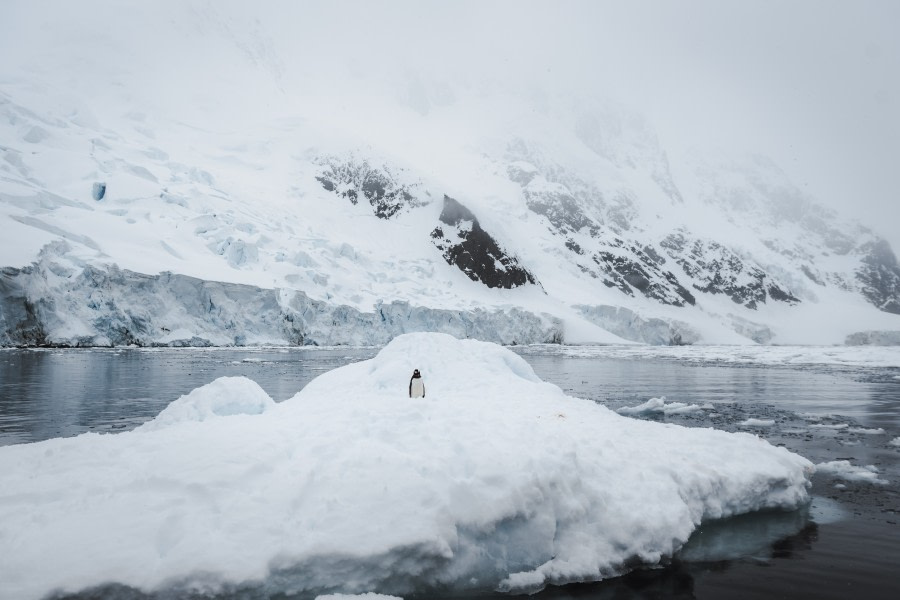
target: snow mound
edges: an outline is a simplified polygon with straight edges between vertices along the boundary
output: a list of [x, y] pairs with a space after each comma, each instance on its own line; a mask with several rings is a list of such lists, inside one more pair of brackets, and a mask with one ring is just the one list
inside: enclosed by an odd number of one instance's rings
[[646, 402], [633, 407], [624, 407], [617, 409], [618, 413], [624, 415], [636, 415], [652, 413], [675, 414], [684, 414], [698, 411], [704, 408], [695, 404], [689, 404], [678, 402], [666, 402], [665, 396], [658, 398], [652, 398]]
[[[111, 435], [92, 434], [0, 449], [0, 598], [25, 600], [114, 582], [142, 590], [179, 589], [233, 592], [254, 588], [262, 594], [420, 594], [432, 589], [533, 591], [545, 585], [613, 577], [641, 564], [655, 564], [678, 550], [702, 522], [765, 509], [793, 510], [806, 504], [811, 462], [752, 435], [655, 423], [622, 417], [594, 402], [568, 397], [557, 387], [541, 381], [522, 358], [499, 346], [437, 334], [409, 334], [396, 338], [374, 358], [323, 374], [290, 400], [272, 406], [247, 379], [221, 379], [176, 401], [157, 419], [170, 425]], [[428, 397], [410, 400], [406, 386], [415, 367], [423, 374]]]
[[139, 427], [138, 431], [154, 431], [174, 425], [189, 422], [201, 422], [212, 418], [239, 415], [253, 415], [260, 414], [276, 405], [274, 400], [255, 382], [245, 377], [222, 377], [204, 386], [199, 387], [169, 404], [157, 417]]

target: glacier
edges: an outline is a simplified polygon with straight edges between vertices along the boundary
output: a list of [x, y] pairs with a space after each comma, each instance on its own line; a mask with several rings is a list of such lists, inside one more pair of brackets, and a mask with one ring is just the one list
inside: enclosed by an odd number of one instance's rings
[[373, 311], [363, 312], [352, 307], [318, 301], [297, 290], [265, 289], [247, 285], [211, 281], [170, 273], [151, 276], [114, 267], [102, 269], [87, 264], [75, 265], [65, 259], [68, 243], [58, 242], [43, 251], [39, 262], [23, 269], [0, 269], [0, 346], [61, 346], [70, 347], [130, 345], [147, 346], [341, 345], [378, 346], [405, 332], [431, 331], [511, 345], [527, 343], [557, 343], [563, 339], [563, 322], [548, 315], [536, 315], [516, 308], [488, 310], [477, 308], [465, 311], [428, 308], [397, 300], [376, 305]]
[[[790, 512], [805, 507], [813, 465], [806, 459], [749, 434], [683, 427], [627, 418], [591, 401], [566, 396], [558, 387], [541, 381], [521, 356], [494, 344], [429, 332], [399, 335], [373, 358], [320, 375], [292, 398], [277, 404], [255, 383], [245, 378], [221, 378], [176, 400], [152, 420], [133, 431], [107, 435], [89, 434], [0, 448], [0, 599], [26, 600], [114, 585], [145, 591], [211, 593], [253, 589], [269, 594], [405, 594], [427, 590], [504, 590], [529, 593], [550, 584], [604, 579], [669, 559], [703, 523], [763, 510]], [[421, 371], [428, 387], [428, 399], [407, 398], [407, 381], [414, 367]]]

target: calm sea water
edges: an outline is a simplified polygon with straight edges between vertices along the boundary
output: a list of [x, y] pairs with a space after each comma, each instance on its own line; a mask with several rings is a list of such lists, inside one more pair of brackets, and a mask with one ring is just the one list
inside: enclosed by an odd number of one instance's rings
[[[803, 455], [816, 463], [845, 459], [858, 466], [875, 465], [886, 485], [845, 481], [817, 473], [811, 490], [814, 500], [809, 510], [795, 513], [752, 515], [706, 526], [670, 564], [605, 582], [548, 588], [535, 599], [714, 598], [900, 598], [900, 448], [890, 443], [900, 436], [900, 369], [733, 366], [712, 363], [687, 363], [649, 358], [579, 358], [545, 347], [518, 349], [539, 375], [573, 395], [588, 398], [614, 408], [638, 405], [653, 397], [707, 407], [703, 410], [680, 415], [648, 414], [640, 418], [735, 431], [750, 431]], [[258, 382], [276, 401], [286, 400], [318, 374], [375, 355], [376, 349], [180, 349], [0, 350], [0, 445], [25, 443], [90, 431], [111, 432], [128, 430], [155, 416], [172, 400], [223, 375], [244, 375]], [[84, 594], [82, 598], [146, 598], [134, 590], [107, 588]], [[251, 591], [228, 597], [260, 598]], [[752, 418], [772, 425], [752, 425]]]

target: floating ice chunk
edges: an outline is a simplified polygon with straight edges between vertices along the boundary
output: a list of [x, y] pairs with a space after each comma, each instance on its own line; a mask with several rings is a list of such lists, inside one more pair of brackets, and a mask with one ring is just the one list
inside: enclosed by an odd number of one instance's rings
[[212, 418], [237, 415], [250, 415], [261, 414], [276, 404], [273, 399], [255, 382], [245, 377], [222, 377], [204, 386], [200, 387], [172, 402], [155, 418], [137, 428], [138, 431], [155, 431], [180, 423], [195, 421], [205, 421]]
[[874, 465], [870, 465], [862, 467], [852, 465], [848, 460], [840, 460], [816, 464], [816, 472], [823, 473], [848, 481], [866, 482], [876, 484], [887, 484], [888, 481], [878, 478], [878, 469]]
[[356, 600], [360, 599], [365, 600], [404, 600], [400, 597], [396, 596], [391, 596], [373, 593], [367, 593], [363, 594], [354, 595], [342, 594], [330, 594], [317, 596], [315, 600]]
[[749, 418], [739, 423], [740, 426], [757, 427], [769, 427], [774, 425], [776, 421], [769, 419], [765, 419]]
[[845, 423], [841, 424], [814, 424], [810, 425], [810, 428], [816, 429], [839, 430], [848, 429], [849, 425]]
[[674, 414], [684, 414], [704, 410], [700, 405], [676, 402], [666, 403], [665, 396], [657, 398], [653, 398], [642, 404], [632, 407], [624, 407], [617, 409], [618, 414], [629, 415], [653, 413]]
[[889, 443], [891, 446], [900, 447], [900, 437], [897, 437], [890, 441]]
[[884, 434], [885, 430], [882, 428], [849, 428], [848, 431], [852, 433], [867, 435], [877, 435]]

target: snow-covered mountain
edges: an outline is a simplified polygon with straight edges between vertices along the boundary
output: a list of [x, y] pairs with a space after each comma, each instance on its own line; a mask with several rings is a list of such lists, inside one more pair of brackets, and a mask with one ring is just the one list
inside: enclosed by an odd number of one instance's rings
[[415, 70], [387, 78], [375, 66], [351, 65], [348, 77], [337, 77], [308, 56], [299, 61], [247, 8], [190, 1], [167, 7], [89, 3], [89, 8], [60, 5], [49, 15], [23, 4], [4, 23], [4, 60], [0, 71], [0, 345], [382, 344], [406, 331], [430, 330], [500, 342], [826, 343], [885, 338], [861, 333], [900, 330], [900, 268], [889, 244], [865, 227], [823, 208], [767, 158], [679, 153], [664, 147], [645, 120], [610, 101], [537, 89], [511, 89], [476, 80], [444, 81]]

